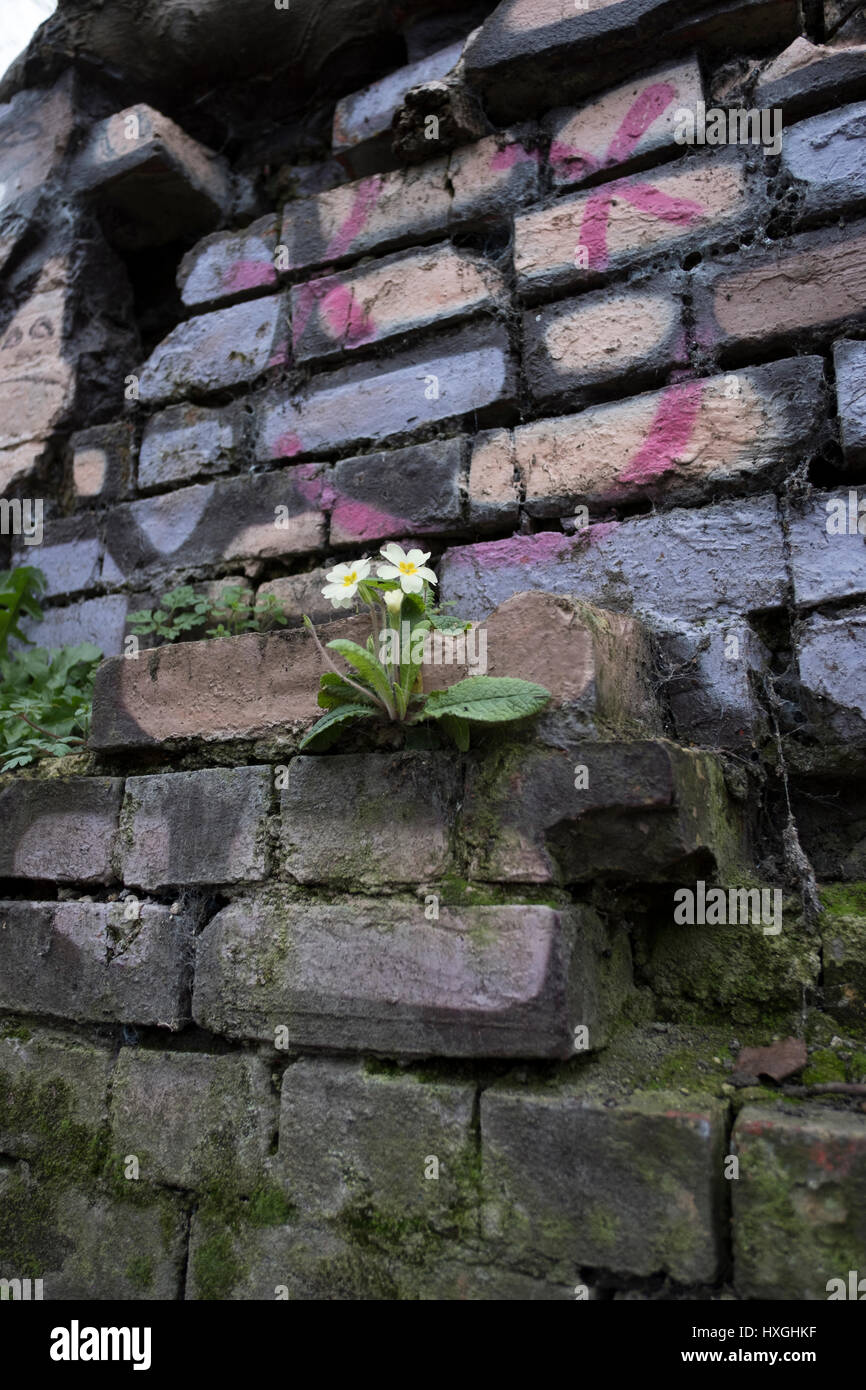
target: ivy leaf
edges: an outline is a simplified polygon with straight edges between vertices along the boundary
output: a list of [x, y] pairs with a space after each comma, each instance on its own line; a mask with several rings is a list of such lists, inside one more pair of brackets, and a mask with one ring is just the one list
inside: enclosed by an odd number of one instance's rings
[[332, 709], [318, 720], [304, 737], [299, 746], [300, 750], [323, 750], [331, 746], [339, 737], [344, 723], [362, 718], [378, 715], [379, 711], [371, 705], [344, 705]]
[[500, 723], [524, 718], [536, 714], [547, 705], [551, 697], [549, 691], [537, 684], [510, 677], [473, 676], [460, 681], [446, 690], [435, 691], [431, 693], [421, 711], [420, 718], [439, 719], [449, 715], [477, 723]]

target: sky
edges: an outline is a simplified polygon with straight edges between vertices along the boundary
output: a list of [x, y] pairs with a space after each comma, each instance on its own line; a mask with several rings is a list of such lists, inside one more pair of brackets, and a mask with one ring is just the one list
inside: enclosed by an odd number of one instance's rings
[[56, 0], [0, 0], [0, 77], [4, 73], [12, 62], [26, 47], [33, 33], [56, 8]]

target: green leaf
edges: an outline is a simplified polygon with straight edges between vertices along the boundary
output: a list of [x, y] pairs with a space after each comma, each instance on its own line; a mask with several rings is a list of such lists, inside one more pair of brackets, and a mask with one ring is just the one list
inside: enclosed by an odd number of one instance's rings
[[408, 697], [400, 684], [393, 687], [394, 693], [395, 706], [399, 719], [404, 720], [406, 715], [408, 706]]
[[5, 657], [8, 649], [8, 638], [13, 637], [23, 643], [30, 643], [19, 627], [19, 619], [22, 614], [40, 622], [43, 615], [37, 599], [46, 587], [45, 575], [37, 567], [19, 566], [9, 571], [0, 572], [0, 657]]
[[432, 627], [436, 630], [447, 633], [468, 631], [473, 626], [470, 622], [459, 619], [454, 616], [431, 611], [428, 615]]
[[347, 639], [335, 639], [327, 644], [330, 649], [335, 651], [347, 661], [381, 700], [385, 703], [390, 712], [393, 708], [393, 700], [392, 687], [386, 671], [377, 658], [357, 644]]
[[470, 746], [470, 724], [466, 719], [453, 715], [442, 715], [442, 724], [446, 731], [452, 738], [459, 751], [466, 752]]
[[[360, 692], [342, 677], [335, 673], [325, 672], [320, 679], [320, 687], [317, 702], [321, 708], [328, 709], [336, 708], [342, 705], [359, 703]], [[369, 698], [372, 706], [373, 698], [370, 694]]]
[[460, 681], [448, 689], [432, 692], [421, 710], [420, 718], [438, 719], [447, 716], [455, 716], [471, 722], [498, 723], [520, 719], [536, 714], [547, 705], [551, 697], [550, 692], [540, 685], [509, 677], [472, 676]]
[[415, 685], [423, 665], [423, 651], [421, 662], [412, 662], [411, 657], [416, 633], [422, 632], [426, 635], [430, 628], [430, 622], [427, 618], [415, 623], [410, 632], [409, 655], [401, 650], [401, 666], [400, 685], [404, 695], [408, 699]]
[[301, 751], [309, 749], [322, 750], [331, 746], [343, 731], [342, 727], [345, 722], [376, 715], [380, 712], [370, 705], [342, 705], [329, 711], [313, 725], [299, 745]]

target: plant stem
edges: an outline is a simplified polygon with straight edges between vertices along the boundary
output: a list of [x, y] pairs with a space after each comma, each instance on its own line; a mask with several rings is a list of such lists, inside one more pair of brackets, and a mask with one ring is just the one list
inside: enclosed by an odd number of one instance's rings
[[40, 727], [19, 711], [15, 711], [16, 715], [33, 729], [45, 737], [49, 738], [56, 742], [61, 742], [67, 744], [76, 744], [85, 745], [85, 739], [71, 737], [65, 738]]
[[359, 692], [366, 699], [372, 699], [376, 705], [386, 713], [392, 721], [395, 713], [374, 692], [363, 687], [343, 672], [339, 670], [329, 656], [319, 639], [312, 621], [308, 619], [308, 630], [311, 634], [319, 652], [330, 670]]

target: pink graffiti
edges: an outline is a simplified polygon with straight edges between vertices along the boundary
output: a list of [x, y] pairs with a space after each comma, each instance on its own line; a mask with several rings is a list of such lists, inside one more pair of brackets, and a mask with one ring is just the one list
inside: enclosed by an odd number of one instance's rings
[[293, 470], [291, 475], [295, 490], [304, 501], [314, 508], [330, 507], [339, 496], [333, 486], [325, 481], [321, 471], [321, 465], [314, 463], [300, 465]]
[[238, 261], [223, 272], [223, 288], [229, 293], [244, 291], [276, 283], [276, 275], [273, 265], [267, 261], [247, 259]]
[[[358, 183], [351, 211], [327, 245], [322, 259], [328, 261], [345, 255], [369, 219], [377, 203], [384, 182], [383, 175], [375, 175]], [[327, 284], [326, 280], [319, 279], [300, 286], [296, 296], [293, 330], [293, 341], [296, 346], [303, 333], [319, 299], [327, 295], [323, 288]], [[341, 306], [337, 311], [352, 331], [373, 333], [373, 325], [369, 324], [369, 329], [362, 329], [361, 320], [351, 306], [352, 298], [351, 290], [343, 288], [342, 294], [349, 303]]]
[[496, 152], [490, 162], [490, 169], [497, 172], [511, 169], [520, 163], [539, 163], [539, 155], [538, 151], [526, 149], [522, 144], [516, 142]]
[[337, 285], [325, 294], [321, 306], [321, 311], [333, 336], [337, 339], [354, 346], [370, 341], [375, 335], [375, 324], [359, 302], [355, 299], [354, 292], [346, 286]]
[[647, 483], [674, 467], [676, 458], [689, 442], [700, 410], [704, 383], [700, 381], [692, 381], [673, 386], [663, 393], [646, 439], [628, 466], [617, 478], [618, 484]]
[[584, 533], [590, 545], [601, 543], [617, 530], [621, 524], [620, 521], [615, 521], [593, 523], [588, 527]]
[[574, 171], [585, 176], [615, 164], [624, 162], [634, 151], [645, 134], [676, 97], [678, 93], [671, 83], [654, 83], [644, 89], [629, 109], [617, 130], [604, 156], [600, 159], [591, 153], [557, 140], [552, 141], [549, 156], [550, 163], [557, 172], [567, 172], [573, 163], [579, 167]]
[[[673, 197], [645, 182], [633, 183], [621, 180], [598, 188], [588, 197], [582, 223], [579, 242], [586, 250], [589, 269], [604, 270], [609, 263], [608, 236], [610, 212], [617, 197], [624, 198], [640, 210], [665, 221], [689, 226], [704, 213], [701, 205], [691, 200]], [[644, 134], [675, 97], [676, 91], [669, 83], [659, 83], [646, 88], [632, 105], [614, 136], [602, 164], [623, 162], [634, 150]]]
[[340, 533], [339, 540], [347, 542], [358, 542], [405, 534], [406, 532], [418, 534], [421, 529], [408, 520], [377, 509], [363, 502], [344, 497], [337, 501], [332, 514], [332, 528]]
[[273, 446], [273, 457], [293, 457], [302, 452], [303, 444], [298, 434], [293, 431], [286, 431], [275, 439]]
[[488, 568], [504, 569], [511, 567], [524, 567], [540, 560], [556, 560], [568, 558], [574, 547], [574, 540], [560, 532], [543, 532], [528, 536], [516, 536], [493, 542], [484, 542], [460, 548], [452, 553], [452, 563], [462, 566], [471, 567], [477, 562]]

